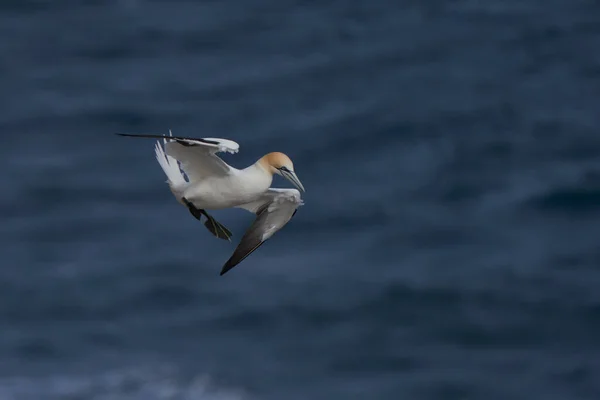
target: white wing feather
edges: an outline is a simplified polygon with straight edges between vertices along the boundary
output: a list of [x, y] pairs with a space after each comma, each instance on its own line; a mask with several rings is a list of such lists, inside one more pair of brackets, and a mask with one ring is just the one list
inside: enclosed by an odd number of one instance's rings
[[[166, 155], [160, 141], [157, 141], [155, 148], [156, 159], [167, 177], [167, 182], [173, 194], [179, 199], [182, 192], [186, 185], [185, 179], [180, 170], [177, 160], [170, 156]], [[162, 139], [165, 144], [167, 139]]]
[[237, 207], [256, 214], [261, 208], [268, 204], [270, 211], [274, 211], [276, 207], [285, 206], [285, 202], [289, 206], [295, 205], [294, 209], [303, 204], [300, 193], [297, 189], [289, 189], [269, 188], [258, 200], [238, 206]]
[[275, 193], [264, 212], [267, 214], [265, 220], [254, 228], [262, 231], [262, 241], [268, 240], [272, 236], [290, 221], [296, 210], [302, 203], [299, 191], [295, 189], [291, 189], [283, 190], [279, 189]]
[[219, 152], [237, 153], [239, 150], [239, 145], [231, 140], [214, 138], [199, 139], [201, 140], [185, 139], [170, 140], [165, 145], [165, 153], [179, 161], [183, 170], [191, 182], [197, 182], [209, 176], [223, 176], [229, 173], [232, 168], [215, 154]]

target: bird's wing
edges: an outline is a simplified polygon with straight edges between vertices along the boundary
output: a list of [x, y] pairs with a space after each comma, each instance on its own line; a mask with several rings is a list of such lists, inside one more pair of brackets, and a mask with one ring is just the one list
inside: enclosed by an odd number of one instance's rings
[[227, 139], [211, 138], [194, 138], [166, 135], [140, 134], [126, 134], [118, 133], [122, 136], [153, 138], [165, 139], [165, 153], [178, 161], [190, 182], [197, 182], [209, 176], [222, 176], [228, 174], [232, 168], [215, 154], [221, 152], [237, 153], [239, 149], [238, 143]]
[[286, 225], [296, 212], [298, 207], [303, 204], [299, 191], [295, 189], [276, 189], [270, 188], [259, 200], [239, 207], [243, 208], [256, 214], [256, 219], [246, 232], [232, 255], [222, 268], [220, 275], [224, 274], [242, 261], [258, 248], [278, 231]]

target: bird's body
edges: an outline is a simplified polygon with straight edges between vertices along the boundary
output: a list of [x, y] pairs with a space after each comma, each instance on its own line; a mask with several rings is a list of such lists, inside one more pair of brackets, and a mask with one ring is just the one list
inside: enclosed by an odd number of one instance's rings
[[[204, 224], [216, 237], [230, 240], [231, 233], [205, 211], [237, 207], [257, 214], [253, 225], [248, 229], [234, 253], [222, 268], [221, 275], [228, 271], [248, 256], [288, 222], [303, 203], [299, 191], [295, 189], [276, 189], [270, 187], [274, 174], [282, 175], [300, 189], [305, 190], [296, 175], [291, 160], [283, 153], [275, 152], [266, 154], [253, 164], [243, 169], [237, 169], [229, 165], [217, 156], [217, 152], [237, 153], [239, 145], [231, 140], [211, 138], [201, 139], [156, 135], [142, 135], [118, 134], [124, 136], [159, 138], [163, 139], [164, 148], [160, 141], [155, 146], [156, 158], [166, 175], [168, 184], [177, 201], [186, 206], [194, 217], [200, 220], [203, 215], [207, 218]], [[187, 178], [181, 172], [180, 165]]]
[[270, 187], [273, 177], [269, 174], [257, 163], [240, 170], [232, 168], [227, 176], [214, 176], [208, 177], [199, 182], [187, 185], [183, 192], [183, 196], [191, 202], [196, 208], [215, 210], [236, 207], [256, 200]]

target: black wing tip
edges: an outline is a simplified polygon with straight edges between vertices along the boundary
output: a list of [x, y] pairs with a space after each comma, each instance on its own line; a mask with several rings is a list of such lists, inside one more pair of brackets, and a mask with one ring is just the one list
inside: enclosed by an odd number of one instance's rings
[[236, 259], [236, 255], [235, 251], [234, 253], [230, 259], [226, 262], [222, 269], [220, 273], [220, 276], [224, 275], [227, 272], [239, 264], [243, 261], [251, 254], [265, 243], [268, 240], [263, 240], [265, 241], [261, 241], [256, 245], [249, 251], [240, 258]]
[[236, 265], [231, 265], [228, 261], [223, 267], [219, 275], [222, 276], [234, 267]]
[[194, 141], [207, 144], [219, 146], [220, 142], [213, 140], [206, 139], [202, 138], [196, 138], [176, 136], [165, 135], [151, 134], [140, 134], [118, 133], [114, 133], [119, 136], [130, 137], [149, 138], [166, 139], [170, 139], [176, 141], [184, 146], [196, 146], [192, 143], [187, 143], [184, 141]]
[[206, 139], [196, 139], [207, 144], [218, 145], [220, 144], [220, 142]]
[[115, 135], [125, 137], [129, 137], [148, 138], [170, 138], [172, 137], [167, 135], [151, 134], [136, 134], [126, 133], [116, 132]]

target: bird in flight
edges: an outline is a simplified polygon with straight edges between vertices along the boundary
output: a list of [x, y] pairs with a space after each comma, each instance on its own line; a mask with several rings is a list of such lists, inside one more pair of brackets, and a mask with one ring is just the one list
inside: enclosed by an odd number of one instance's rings
[[290, 221], [303, 201], [298, 189], [282, 189], [270, 187], [275, 173], [287, 179], [296, 187], [304, 192], [304, 188], [294, 171], [294, 165], [288, 156], [280, 152], [272, 152], [265, 155], [253, 164], [243, 169], [237, 169], [224, 162], [216, 153], [222, 152], [237, 153], [240, 145], [231, 140], [215, 138], [194, 138], [175, 136], [169, 130], [169, 135], [116, 133], [121, 136], [159, 139], [155, 146], [156, 158], [167, 177], [167, 182], [171, 191], [177, 200], [198, 220], [205, 216], [204, 225], [215, 237], [231, 241], [231, 232], [206, 211], [230, 208], [241, 208], [256, 214], [255, 220], [247, 230], [231, 256], [223, 266], [219, 275], [224, 274], [241, 262]]

